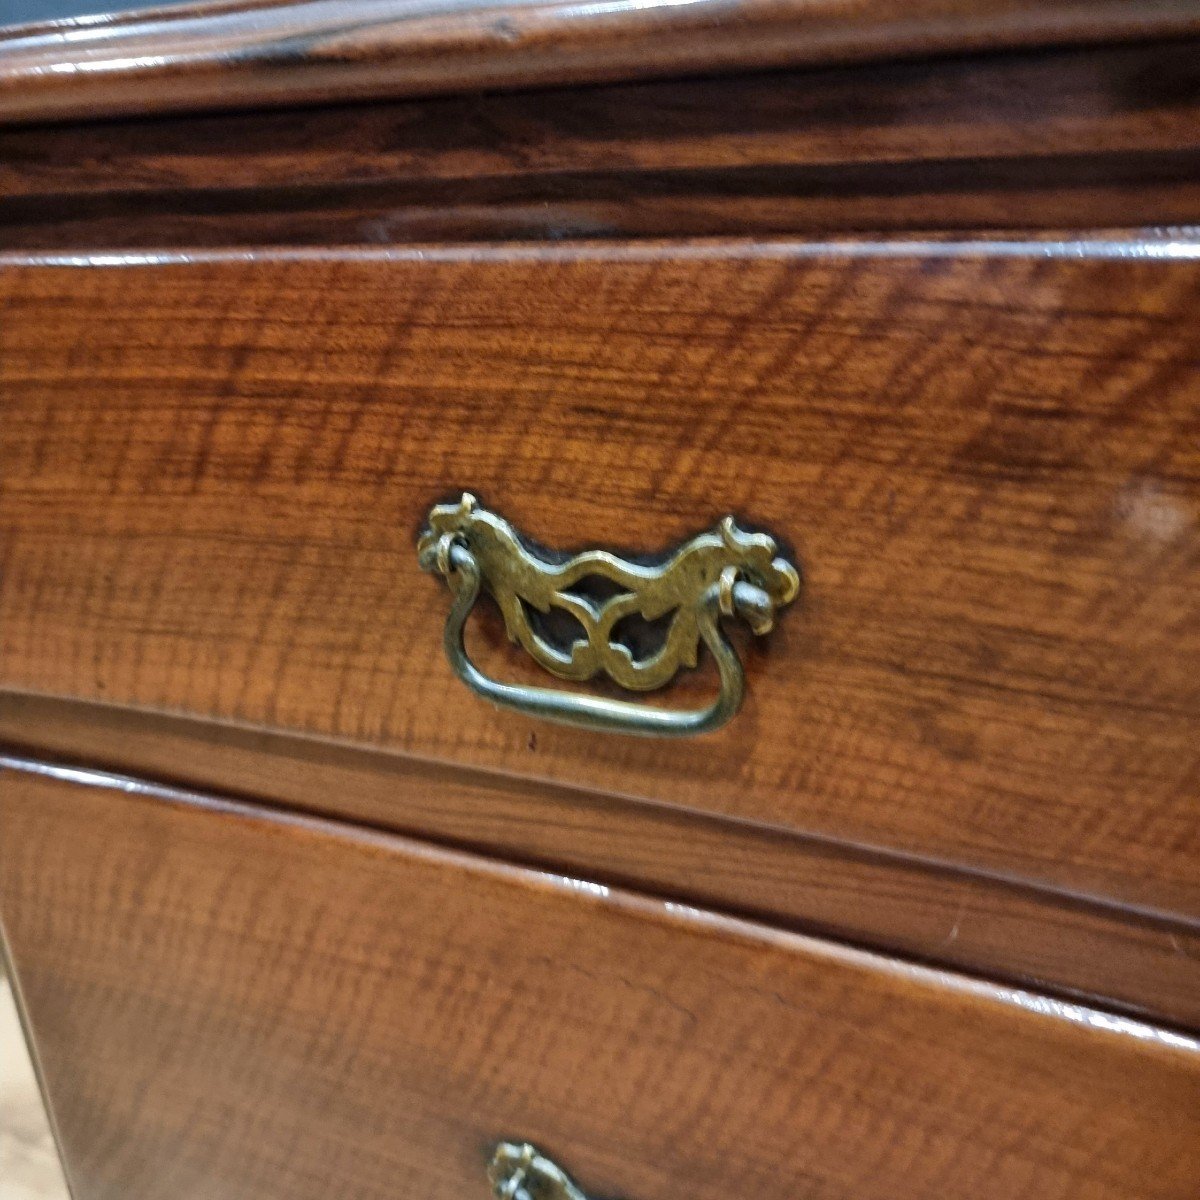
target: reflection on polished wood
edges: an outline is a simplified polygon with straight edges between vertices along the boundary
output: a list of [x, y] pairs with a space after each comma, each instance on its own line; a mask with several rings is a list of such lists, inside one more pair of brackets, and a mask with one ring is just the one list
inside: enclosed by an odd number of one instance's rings
[[499, 5], [435, 2], [398, 9], [390, 0], [315, 0], [286, 4], [273, 0], [244, 0], [120, 14], [99, 21], [59, 22], [0, 31], [0, 120], [50, 120], [191, 109], [248, 107], [600, 81], [1033, 45], [1087, 43], [1200, 33], [1200, 12], [1188, 0], [939, 0], [872, 0], [851, 6], [832, 0], [620, 0], [598, 7], [557, 0]]

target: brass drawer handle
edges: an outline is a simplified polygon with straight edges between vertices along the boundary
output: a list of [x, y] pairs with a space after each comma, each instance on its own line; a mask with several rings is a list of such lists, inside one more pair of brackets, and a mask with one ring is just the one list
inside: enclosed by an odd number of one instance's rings
[[541, 1154], [530, 1143], [504, 1143], [497, 1145], [488, 1167], [488, 1176], [495, 1200], [589, 1200], [558, 1165]]
[[[452, 589], [453, 601], [444, 632], [444, 649], [454, 671], [474, 692], [498, 705], [553, 721], [596, 730], [655, 736], [687, 736], [717, 729], [738, 711], [745, 688], [740, 659], [720, 630], [720, 617], [740, 617], [758, 635], [771, 630], [777, 610], [793, 601], [799, 590], [799, 572], [779, 555], [773, 537], [742, 531], [729, 516], [714, 529], [694, 536], [657, 566], [627, 562], [605, 550], [591, 550], [557, 561], [534, 552], [508, 523], [464, 493], [460, 503], [434, 506], [417, 546], [421, 568], [441, 575]], [[487, 677], [472, 664], [465, 649], [462, 631], [483, 585], [501, 608], [510, 640], [522, 646], [542, 667], [560, 678], [582, 682], [603, 673], [628, 690], [646, 691], [665, 686], [682, 666], [695, 667], [701, 640], [716, 660], [720, 683], [718, 696], [709, 706], [694, 710], [669, 709], [542, 688], [505, 684]], [[660, 644], [640, 658], [622, 641], [618, 625], [641, 621], [665, 624]], [[556, 637], [543, 626], [555, 615], [571, 627], [568, 635]]]

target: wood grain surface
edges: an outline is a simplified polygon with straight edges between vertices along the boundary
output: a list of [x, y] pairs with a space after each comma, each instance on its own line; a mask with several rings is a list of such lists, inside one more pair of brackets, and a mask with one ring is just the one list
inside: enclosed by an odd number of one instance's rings
[[850, 6], [831, 0], [698, 0], [592, 6], [553, 0], [503, 5], [459, 4], [444, 0], [400, 7], [389, 0], [307, 0], [301, 3], [238, 0], [15, 28], [0, 34], [0, 121], [42, 121], [207, 108], [239, 108], [691, 74], [1046, 44], [1061, 45], [1200, 33], [1200, 11], [1187, 0], [942, 0], [875, 0]]
[[[1200, 445], [1195, 399], [1197, 248], [1188, 242], [1147, 243], [588, 248], [70, 260], [78, 265], [6, 266], [0, 276], [0, 381], [5, 397], [0, 488], [0, 686], [70, 696], [299, 731], [706, 811], [1193, 918], [1200, 912], [1198, 508]], [[430, 504], [470, 487], [544, 545], [664, 549], [730, 510], [790, 541], [807, 577], [802, 600], [767, 641], [742, 646], [749, 682], [746, 709], [722, 732], [683, 745], [578, 733], [491, 710], [453, 678], [440, 649], [448, 592], [418, 570], [413, 542]], [[491, 674], [540, 682], [488, 609], [472, 620], [473, 651]], [[710, 667], [676, 685], [669, 701], [688, 704], [712, 693]]]
[[403, 240], [599, 237], [919, 228], [1019, 228], [1183, 225], [1200, 223], [1200, 43], [1195, 40], [716, 78], [264, 112], [18, 127], [0, 130], [0, 241], [10, 249], [376, 243]]
[[920, 961], [942, 963], [984, 977], [1100, 1004], [1181, 1028], [1200, 1030], [1200, 927], [1194, 922], [1150, 918], [1115, 905], [1076, 899], [979, 873], [800, 835], [560, 786], [448, 766], [320, 741], [89, 704], [0, 693], [0, 746], [12, 754], [56, 759], [341, 818], [534, 867], [635, 889], [674, 902], [708, 907]]
[[499, 1138], [529, 1138], [562, 1162], [593, 1195], [653, 1200], [725, 1200], [729, 1195], [850, 1200], [1038, 1196], [1048, 1200], [1191, 1200], [1200, 1159], [1200, 1047], [1194, 1039], [1031, 993], [996, 988], [583, 881], [523, 870], [346, 827], [285, 817], [81, 773], [76, 783], [10, 769], [0, 774], [0, 909], [48, 1083], [77, 1200], [207, 1196], [455, 1200], [483, 1193], [487, 1148]]

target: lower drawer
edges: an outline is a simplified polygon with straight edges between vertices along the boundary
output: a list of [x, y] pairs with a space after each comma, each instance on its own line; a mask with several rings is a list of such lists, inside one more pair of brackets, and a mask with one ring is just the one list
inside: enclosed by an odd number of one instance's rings
[[0, 913], [77, 1200], [223, 1197], [484, 1199], [490, 1147], [502, 1139], [532, 1142], [568, 1170], [590, 1196], [644, 1200], [994, 1198], [1193, 1197], [1200, 1168], [1200, 1046], [1190, 1038], [1035, 995], [1006, 990], [693, 909], [377, 834], [77, 772], [11, 761], [0, 772]]

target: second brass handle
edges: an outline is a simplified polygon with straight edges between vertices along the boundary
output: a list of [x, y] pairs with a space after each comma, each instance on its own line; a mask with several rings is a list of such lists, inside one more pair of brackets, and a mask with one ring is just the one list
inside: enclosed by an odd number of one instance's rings
[[559, 1166], [528, 1143], [503, 1142], [496, 1146], [488, 1166], [488, 1177], [495, 1200], [588, 1200], [588, 1198]]
[[[454, 595], [442, 642], [452, 669], [473, 692], [495, 704], [544, 719], [593, 730], [665, 737], [689, 736], [720, 728], [740, 709], [745, 687], [741, 662], [719, 627], [722, 617], [740, 617], [758, 634], [771, 629], [776, 609], [792, 601], [800, 583], [792, 564], [777, 556], [774, 540], [766, 535], [745, 533], [729, 517], [716, 529], [696, 536], [661, 564], [652, 567], [628, 562], [604, 550], [589, 551], [562, 562], [551, 562], [530, 550], [507, 522], [484, 509], [468, 494], [456, 505], [435, 506], [418, 547], [421, 565], [445, 578]], [[510, 638], [523, 646], [544, 668], [566, 679], [587, 679], [603, 671], [622, 686], [643, 692], [664, 685], [682, 665], [695, 666], [697, 646], [702, 643], [713, 656], [719, 673], [719, 693], [710, 705], [694, 710], [672, 709], [545, 688], [503, 683], [487, 676], [471, 662], [464, 644], [465, 624], [483, 587], [487, 586], [503, 612]], [[618, 621], [633, 614], [649, 619], [671, 616], [662, 648], [640, 660], [613, 638]], [[546, 612], [554, 606], [577, 620], [585, 636], [565, 647], [553, 644], [535, 629], [528, 609]], [[609, 581], [618, 591], [602, 601], [569, 590], [581, 580], [595, 575]]]

